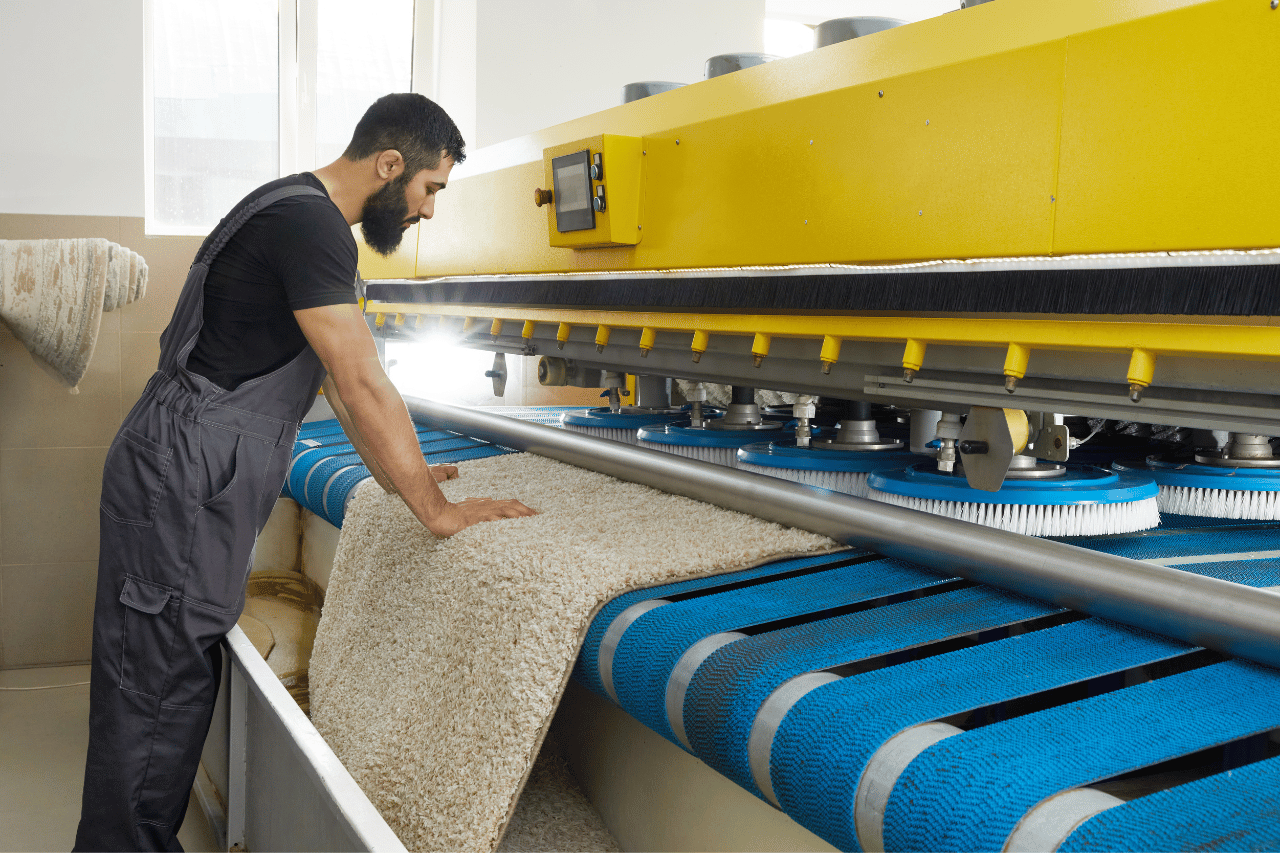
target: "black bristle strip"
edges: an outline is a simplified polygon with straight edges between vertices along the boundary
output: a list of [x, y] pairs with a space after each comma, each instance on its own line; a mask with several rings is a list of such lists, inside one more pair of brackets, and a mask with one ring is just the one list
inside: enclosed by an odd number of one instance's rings
[[500, 280], [422, 282], [368, 282], [368, 297], [377, 301], [532, 307], [745, 311], [806, 311], [829, 312], [870, 311], [1229, 316], [1274, 316], [1280, 313], [1280, 263], [1232, 266], [1173, 266], [1102, 269], [1036, 269], [948, 272], [885, 272], [848, 274], [630, 278], [607, 280], [576, 280], [556, 277], [504, 278]]

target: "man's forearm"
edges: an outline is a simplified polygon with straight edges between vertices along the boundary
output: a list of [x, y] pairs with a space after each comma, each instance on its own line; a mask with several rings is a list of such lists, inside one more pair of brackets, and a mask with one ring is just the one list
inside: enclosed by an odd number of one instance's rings
[[324, 382], [323, 390], [325, 397], [338, 420], [344, 432], [352, 443], [362, 461], [379, 485], [388, 493], [397, 495], [398, 491], [390, 478], [382, 468], [357, 428], [340, 396], [331, 377], [327, 377]]
[[412, 422], [400, 394], [379, 369], [374, 377], [331, 376], [337, 395], [366, 451], [413, 513], [429, 528], [448, 503], [436, 483], [422, 454]]

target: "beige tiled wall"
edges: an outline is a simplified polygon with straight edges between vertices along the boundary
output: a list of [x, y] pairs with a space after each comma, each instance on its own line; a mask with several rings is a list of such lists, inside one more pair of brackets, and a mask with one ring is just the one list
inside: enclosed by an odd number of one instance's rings
[[19, 215], [4, 214], [0, 216], [0, 239], [104, 237], [141, 253], [149, 265], [149, 278], [146, 298], [104, 315], [95, 351], [77, 396], [44, 371], [5, 327], [0, 324], [0, 668], [79, 662], [89, 659], [98, 541], [98, 501], [101, 471], [107, 449], [126, 412], [136, 400], [157, 363], [160, 334], [169, 319], [184, 275], [202, 239], [197, 237], [144, 237], [141, 218]]

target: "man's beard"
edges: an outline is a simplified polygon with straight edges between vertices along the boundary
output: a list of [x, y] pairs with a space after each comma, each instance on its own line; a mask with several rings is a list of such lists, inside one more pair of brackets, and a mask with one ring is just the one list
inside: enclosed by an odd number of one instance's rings
[[361, 232], [368, 246], [384, 257], [394, 253], [402, 241], [405, 223], [412, 218], [405, 200], [405, 190], [409, 181], [409, 175], [405, 173], [387, 184], [368, 198], [363, 207], [361, 217]]

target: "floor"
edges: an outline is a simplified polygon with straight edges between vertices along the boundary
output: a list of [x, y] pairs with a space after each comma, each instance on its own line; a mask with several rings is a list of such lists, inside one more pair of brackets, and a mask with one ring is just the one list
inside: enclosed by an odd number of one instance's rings
[[[64, 851], [72, 848], [79, 814], [85, 753], [88, 739], [89, 666], [71, 666], [0, 671], [0, 688], [58, 687], [33, 690], [0, 690], [0, 851]], [[210, 853], [218, 848], [201, 809], [192, 799], [179, 838], [186, 851]]]

